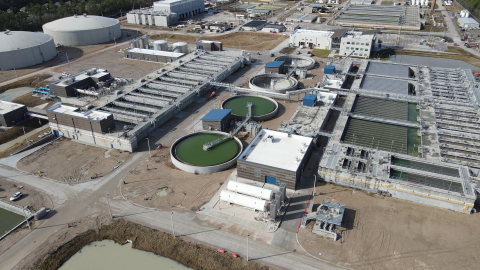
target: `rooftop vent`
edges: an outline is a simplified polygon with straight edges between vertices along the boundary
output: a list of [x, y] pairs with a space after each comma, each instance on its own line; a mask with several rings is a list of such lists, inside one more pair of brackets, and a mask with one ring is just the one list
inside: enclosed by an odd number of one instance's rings
[[8, 35], [10, 32], [9, 28], [8, 30], [7, 28], [4, 33], [4, 34]]
[[87, 17], [87, 14], [85, 13], [82, 14], [84, 15], [82, 16]]

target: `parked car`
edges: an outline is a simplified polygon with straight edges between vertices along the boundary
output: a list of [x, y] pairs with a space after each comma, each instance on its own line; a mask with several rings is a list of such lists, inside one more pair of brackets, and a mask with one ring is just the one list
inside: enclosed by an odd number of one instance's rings
[[14, 201], [20, 198], [23, 194], [20, 192], [16, 192], [10, 199], [10, 201]]
[[68, 72], [64, 72], [63, 71], [62, 76], [69, 76], [72, 74], [66, 73]]

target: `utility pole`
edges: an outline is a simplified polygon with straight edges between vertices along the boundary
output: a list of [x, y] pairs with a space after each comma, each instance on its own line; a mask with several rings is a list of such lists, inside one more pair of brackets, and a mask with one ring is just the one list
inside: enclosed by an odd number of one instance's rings
[[109, 210], [109, 211], [111, 218], [112, 220], [113, 218], [110, 205], [109, 202], [109, 196], [108, 198], [109, 194], [107, 191], [106, 196], [107, 202]]
[[249, 235], [247, 235], [247, 259], [246, 259], [248, 263], [249, 259]]
[[24, 129], [24, 126], [22, 126], [23, 132], [28, 146], [29, 146], [29, 142]]
[[176, 237], [175, 234], [174, 225], [173, 220], [173, 216], [174, 212], [172, 210], [171, 217], [172, 228], [173, 234], [174, 239]]
[[[149, 142], [149, 138], [146, 138], [148, 142], [149, 155], [151, 159], [151, 151]], [[148, 166], [148, 165], [147, 164], [147, 166]]]
[[26, 215], [25, 210], [26, 207], [22, 207], [22, 210], [24, 214], [25, 219], [27, 223], [27, 225], [29, 229], [30, 231], [31, 229], [29, 222], [29, 221]]

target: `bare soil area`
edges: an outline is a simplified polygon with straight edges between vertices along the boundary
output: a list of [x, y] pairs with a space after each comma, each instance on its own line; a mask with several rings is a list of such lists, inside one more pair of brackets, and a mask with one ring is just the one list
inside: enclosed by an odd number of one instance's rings
[[148, 207], [165, 209], [172, 208], [195, 211], [210, 200], [220, 187], [219, 182], [224, 182], [233, 169], [211, 174], [201, 174], [197, 175], [177, 169], [170, 160], [170, 148], [166, 147], [152, 152], [152, 158], [132, 171], [125, 179], [126, 184], [121, 186], [123, 195], [129, 200], [135, 203]]
[[245, 32], [242, 31], [238, 32], [234, 32], [223, 35], [207, 36], [203, 37], [202, 35], [185, 35], [173, 33], [163, 33], [150, 36], [151, 40], [167, 39], [172, 42], [183, 41], [194, 45], [196, 41], [200, 39], [223, 42], [223, 47], [228, 48], [239, 48], [241, 44], [241, 49], [262, 51], [263, 50], [269, 50], [274, 48], [288, 37], [287, 35], [275, 34], [259, 32]]
[[[324, 238], [311, 232], [313, 225], [312, 220], [307, 227], [299, 230], [298, 238], [300, 244], [312, 255], [335, 263], [357, 269], [477, 269], [480, 258], [480, 236], [477, 232], [480, 221], [480, 215], [476, 214], [470, 215], [424, 205], [393, 198], [381, 196], [331, 184], [327, 184], [316, 188], [315, 205], [320, 204], [324, 199], [346, 205], [346, 210], [341, 230], [342, 234], [341, 239], [335, 242], [330, 238]], [[323, 253], [321, 257], [317, 255]]]
[[74, 142], [69, 139], [62, 139], [52, 143], [31, 155], [26, 157], [18, 162], [17, 167], [21, 170], [36, 174], [40, 171], [41, 176], [57, 180], [71, 183], [75, 183], [96, 180], [90, 178], [96, 175], [100, 177], [104, 176], [113, 170], [117, 166], [126, 161], [133, 154], [115, 149], [105, 149]]
[[32, 268], [40, 270], [47, 269], [57, 269], [84, 246], [90, 243], [107, 239], [111, 239], [118, 243], [123, 244], [128, 240], [132, 240], [132, 246], [137, 249], [151, 252], [169, 258], [194, 269], [266, 269], [270, 269], [258, 263], [251, 261], [247, 263], [243, 258], [233, 258], [231, 254], [227, 253], [220, 253], [213, 249], [203, 245], [195, 243], [180, 237], [175, 238], [170, 234], [158, 231], [147, 227], [123, 220], [110, 221], [108, 217], [103, 216], [99, 217], [92, 217], [72, 224], [70, 228], [63, 227], [52, 237], [48, 241], [40, 250], [37, 250], [20, 263], [20, 269], [28, 269]]
[[128, 48], [130, 47], [126, 45], [119, 48], [111, 49], [98, 53], [88, 55], [70, 63], [70, 65], [64, 65], [55, 70], [58, 72], [76, 73], [92, 67], [107, 69], [110, 74], [114, 77], [132, 78], [137, 79], [163, 67], [166, 64], [149, 61], [143, 61], [128, 59], [124, 59], [124, 53], [120, 50]]

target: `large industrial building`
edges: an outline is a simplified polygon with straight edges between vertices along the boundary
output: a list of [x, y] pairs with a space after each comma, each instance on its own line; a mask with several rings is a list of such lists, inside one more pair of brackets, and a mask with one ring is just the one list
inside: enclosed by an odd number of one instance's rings
[[132, 10], [127, 15], [127, 22], [131, 24], [151, 25], [158, 26], [170, 26], [176, 24], [178, 21], [178, 17], [176, 13], [172, 13], [159, 11], [154, 11], [152, 7], [148, 9]]
[[380, 29], [391, 29], [414, 30], [421, 30], [421, 23], [419, 13], [419, 7], [407, 5], [402, 6], [398, 5], [397, 6], [377, 5], [358, 5], [350, 4], [342, 11], [335, 21], [337, 25], [348, 27], [362, 27]]
[[287, 188], [295, 190], [298, 186], [304, 167], [308, 161], [312, 151], [313, 146], [311, 137], [307, 137], [276, 131], [266, 129], [262, 129], [252, 141], [245, 149], [237, 160], [237, 175], [240, 177], [274, 185], [286, 184]]
[[99, 84], [105, 82], [113, 80], [112, 76], [108, 72], [94, 68], [89, 68], [91, 69], [84, 70], [53, 82], [48, 84], [48, 88], [44, 89], [50, 91], [50, 94], [55, 95], [61, 97], [76, 97], [83, 94], [91, 92], [93, 94], [98, 91], [100, 87]]
[[90, 45], [110, 42], [120, 38], [122, 34], [119, 21], [111, 18], [105, 17], [88, 15], [84, 14], [85, 15], [76, 15], [56, 20], [43, 25], [43, 29], [44, 33], [52, 36], [56, 45], [71, 46]]
[[[171, 70], [157, 73], [154, 77], [149, 79], [138, 86], [130, 88], [125, 88], [112, 99], [101, 98], [97, 99], [90, 104], [96, 113], [105, 113], [104, 118], [109, 118], [112, 114], [114, 121], [114, 128], [110, 127], [107, 133], [101, 133], [92, 128], [78, 127], [60, 123], [51, 120], [50, 127], [58, 134], [74, 134], [80, 132], [81, 136], [76, 136], [76, 139], [86, 142], [127, 151], [135, 151], [140, 140], [167, 121], [179, 113], [186, 107], [213, 88], [210, 82], [220, 82], [232, 73], [244, 65], [250, 63], [250, 55], [242, 52], [225, 55], [205, 52], [201, 52], [187, 57], [183, 62]], [[59, 113], [63, 109], [59, 108], [54, 110]], [[78, 77], [75, 74], [71, 76]]]
[[154, 2], [153, 7], [154, 11], [160, 12], [171, 13], [175, 13], [178, 15], [178, 19], [184, 19], [195, 15], [201, 13], [205, 12], [205, 4], [203, 0], [165, 0], [159, 1]]
[[[321, 87], [327, 87], [339, 96], [330, 102], [329, 113], [303, 114], [296, 121], [323, 123], [317, 133], [317, 144], [324, 149], [318, 171], [321, 178], [325, 181], [421, 203], [467, 213], [472, 211], [476, 197], [475, 189], [480, 177], [480, 157], [476, 147], [480, 139], [476, 130], [480, 120], [476, 109], [480, 100], [480, 92], [476, 85], [471, 70], [427, 67], [362, 60], [350, 58], [335, 67], [335, 74], [327, 75]], [[330, 87], [336, 80], [341, 80], [338, 87]], [[297, 128], [298, 124], [286, 128]], [[304, 132], [295, 130], [299, 135]]]
[[27, 108], [25, 105], [4, 101], [0, 101], [0, 125], [5, 127], [9, 127], [14, 125], [25, 120], [26, 118]]
[[[46, 110], [50, 125], [51, 128], [56, 136], [62, 135], [66, 137], [95, 144], [106, 147], [112, 147], [105, 138], [105, 134], [115, 129], [115, 123], [112, 114], [93, 110], [83, 111], [76, 107], [58, 104]], [[69, 127], [64, 130], [60, 127]]]
[[49, 35], [41, 33], [17, 31], [5, 31], [0, 33], [0, 70], [8, 70], [22, 68], [42, 63], [52, 59], [57, 55], [57, 52], [53, 38]]

